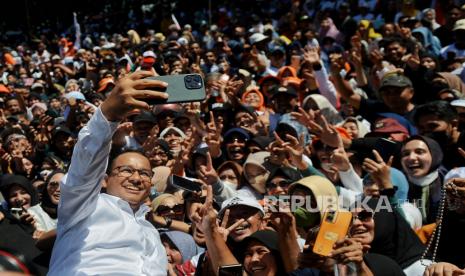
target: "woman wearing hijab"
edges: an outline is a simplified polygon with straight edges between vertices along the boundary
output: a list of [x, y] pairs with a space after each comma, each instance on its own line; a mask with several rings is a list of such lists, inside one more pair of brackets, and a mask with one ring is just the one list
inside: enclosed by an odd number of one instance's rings
[[256, 88], [253, 88], [248, 90], [243, 94], [241, 98], [241, 102], [247, 106], [252, 107], [253, 109], [258, 115], [259, 120], [266, 126], [270, 126], [270, 112], [266, 106], [265, 105], [265, 99], [262, 92], [260, 91]]
[[424, 49], [425, 50], [429, 53], [434, 55], [435, 56], [439, 56], [442, 46], [441, 48], [441, 43], [439, 39], [435, 36], [433, 34], [431, 30], [425, 27], [417, 27], [419, 28], [415, 28], [412, 32], [412, 35], [420, 42]]
[[309, 111], [311, 109], [314, 111], [320, 110], [321, 113], [325, 118], [329, 124], [335, 125], [340, 124], [343, 120], [341, 116], [334, 106], [329, 102], [327, 98], [319, 94], [311, 94], [306, 97], [302, 102], [302, 106], [305, 111]]
[[324, 17], [320, 23], [319, 36], [320, 40], [321, 40], [327, 37], [330, 37], [337, 41], [340, 41], [340, 33], [333, 21], [330, 17]]
[[191, 235], [185, 233], [180, 231], [169, 231], [167, 232], [161, 233], [160, 238], [165, 248], [168, 260], [169, 266], [168, 275], [192, 275], [188, 272], [194, 272], [195, 268], [194, 263], [196, 263], [196, 257], [205, 251], [202, 248], [198, 247]]
[[240, 186], [237, 192], [240, 195], [251, 197], [261, 201], [266, 192], [266, 183], [270, 174], [272, 170], [273, 166], [269, 161], [270, 153], [266, 151], [261, 151], [255, 153], [249, 154], [243, 166], [243, 173], [246, 184]]
[[417, 135], [411, 137], [405, 141], [401, 151], [401, 163], [403, 170], [410, 184], [408, 198], [418, 202], [424, 223], [430, 223], [435, 222], [441, 196], [442, 179], [443, 175], [441, 165], [443, 158], [442, 150], [437, 142], [427, 137]]
[[[365, 248], [369, 248], [368, 252], [386, 256], [395, 261], [402, 269], [405, 275], [414, 276], [422, 276], [425, 269], [420, 260], [425, 248], [415, 233], [399, 212], [385, 201], [380, 199], [370, 198], [366, 204], [369, 209], [363, 212], [370, 211], [372, 215], [361, 215], [362, 211], [356, 209], [356, 218], [351, 229], [351, 236], [360, 241]], [[371, 218], [373, 218], [374, 228], [366, 223], [371, 222]], [[430, 260], [424, 259], [426, 265], [432, 264]]]
[[421, 19], [422, 21], [427, 23], [426, 26], [432, 31], [436, 30], [438, 28], [442, 26], [436, 22], [436, 13], [435, 9], [431, 8], [427, 8], [423, 10], [421, 14]]
[[60, 197], [60, 183], [65, 175], [65, 172], [60, 170], [55, 170], [48, 175], [44, 188], [43, 197], [41, 203], [32, 207], [27, 210], [34, 218], [36, 222], [36, 226], [37, 230], [48, 231], [56, 229], [58, 217], [57, 216], [57, 210]]
[[243, 265], [243, 267], [247, 275], [286, 275], [285, 268], [283, 262], [283, 257], [279, 249], [279, 238], [277, 232], [266, 230], [261, 230], [244, 239], [237, 248], [241, 250], [237, 255], [240, 255], [238, 259]]
[[347, 131], [351, 138], [352, 139], [363, 138], [366, 134], [370, 132], [370, 129], [360, 120], [355, 117], [348, 117], [339, 125], [342, 127]]
[[375, 225], [374, 214], [372, 211], [361, 208], [356, 208], [353, 212], [353, 222], [349, 232], [350, 232], [350, 236], [362, 244], [364, 249], [364, 260], [368, 267], [372, 270], [373, 274], [378, 276], [385, 275], [405, 275], [400, 267], [394, 260], [387, 256], [380, 254], [370, 252], [370, 246], [375, 238]]

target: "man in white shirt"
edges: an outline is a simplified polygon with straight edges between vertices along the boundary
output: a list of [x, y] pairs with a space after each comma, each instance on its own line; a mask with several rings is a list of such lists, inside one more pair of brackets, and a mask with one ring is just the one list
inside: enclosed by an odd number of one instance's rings
[[[57, 230], [57, 237], [51, 259], [49, 275], [166, 275], [167, 267], [166, 254], [157, 231], [145, 218], [148, 208], [143, 203], [150, 191], [152, 173], [149, 159], [139, 152], [125, 152], [115, 157], [109, 164], [108, 174], [105, 174], [109, 157], [112, 136], [118, 125], [128, 112], [136, 108], [148, 109], [149, 105], [141, 100], [151, 98], [159, 99], [168, 97], [165, 93], [148, 90], [167, 86], [165, 82], [143, 79], [153, 75], [153, 72], [139, 71], [121, 79], [88, 123], [79, 134], [79, 139], [75, 147], [69, 171], [61, 186], [61, 197], [58, 209], [59, 220]], [[103, 185], [106, 189], [106, 193], [99, 193]]]

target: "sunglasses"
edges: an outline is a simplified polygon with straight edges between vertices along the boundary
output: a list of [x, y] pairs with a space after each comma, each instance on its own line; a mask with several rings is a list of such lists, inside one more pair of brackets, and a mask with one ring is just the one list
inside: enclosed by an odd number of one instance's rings
[[368, 222], [374, 218], [374, 213], [370, 211], [364, 210], [362, 210], [357, 214], [353, 216], [353, 221], [355, 221], [357, 219], [361, 221], [362, 222]]
[[287, 187], [293, 182], [286, 180], [284, 180], [277, 183], [269, 182], [266, 185], [266, 187], [269, 189], [277, 189], [279, 187], [285, 189], [289, 188]]
[[59, 183], [58, 181], [54, 181], [52, 182], [51, 182], [47, 185], [49, 186], [53, 189], [55, 189], [59, 187]]
[[161, 205], [158, 207], [156, 212], [160, 214], [164, 214], [171, 213], [171, 212], [175, 214], [183, 214], [184, 212], [184, 204], [177, 204], [172, 207]]

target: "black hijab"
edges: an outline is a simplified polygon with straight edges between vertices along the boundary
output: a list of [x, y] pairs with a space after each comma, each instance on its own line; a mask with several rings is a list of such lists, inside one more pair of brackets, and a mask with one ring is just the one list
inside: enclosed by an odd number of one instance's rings
[[404, 142], [404, 146], [409, 142], [413, 140], [420, 140], [424, 142], [427, 146], [430, 152], [432, 157], [432, 161], [431, 166], [428, 172], [429, 173], [437, 169], [442, 165], [443, 157], [443, 152], [440, 146], [435, 140], [425, 136], [419, 135], [414, 135], [409, 138]]
[[279, 249], [278, 243], [279, 239], [277, 232], [269, 230], [261, 230], [252, 234], [251, 236], [247, 237], [242, 241], [234, 248], [239, 261], [244, 265], [245, 251], [250, 242], [255, 241], [259, 242], [269, 249], [272, 253], [276, 261], [277, 271], [276, 275], [286, 275], [281, 253]]
[[30, 205], [33, 206], [37, 204], [38, 204], [38, 196], [29, 180], [24, 176], [22, 175], [10, 174], [6, 174], [2, 176], [1, 180], [0, 191], [3, 197], [7, 202], [9, 198], [9, 193], [11, 188], [16, 185], [21, 187], [22, 188], [29, 194], [31, 198], [31, 202]]
[[383, 208], [377, 209], [378, 203], [383, 207], [390, 203], [385, 200], [381, 201], [377, 198], [372, 198], [366, 203], [369, 207], [376, 211], [374, 217], [375, 226], [374, 235], [374, 239], [371, 245], [370, 253], [375, 253], [387, 256], [395, 261], [404, 269], [420, 259], [425, 247], [406, 221], [396, 209], [389, 205], [392, 211]]

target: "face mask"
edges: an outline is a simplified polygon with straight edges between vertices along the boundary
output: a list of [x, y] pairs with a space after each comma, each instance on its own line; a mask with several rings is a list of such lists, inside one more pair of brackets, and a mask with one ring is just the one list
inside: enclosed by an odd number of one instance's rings
[[248, 180], [252, 187], [260, 193], [263, 194], [266, 192], [265, 186], [266, 182], [267, 181], [269, 176], [269, 172], [267, 172], [267, 173], [263, 175], [259, 175], [255, 177], [248, 179]]
[[220, 181], [225, 185], [229, 187], [234, 189], [235, 191], [237, 188], [237, 184], [227, 181], [222, 181], [224, 180]]
[[320, 213], [318, 212], [311, 212], [306, 209], [302, 207], [298, 207], [294, 212], [293, 214], [296, 219], [296, 225], [299, 227], [306, 229], [316, 226], [319, 222], [320, 218]]
[[449, 144], [450, 140], [450, 138], [446, 131], [436, 131], [438, 132], [433, 132], [426, 135], [427, 136], [430, 138], [434, 139], [441, 147], [442, 148], [443, 148]]
[[332, 167], [335, 165], [332, 163], [321, 163], [321, 167], [324, 171], [329, 172], [331, 172], [332, 171]]

